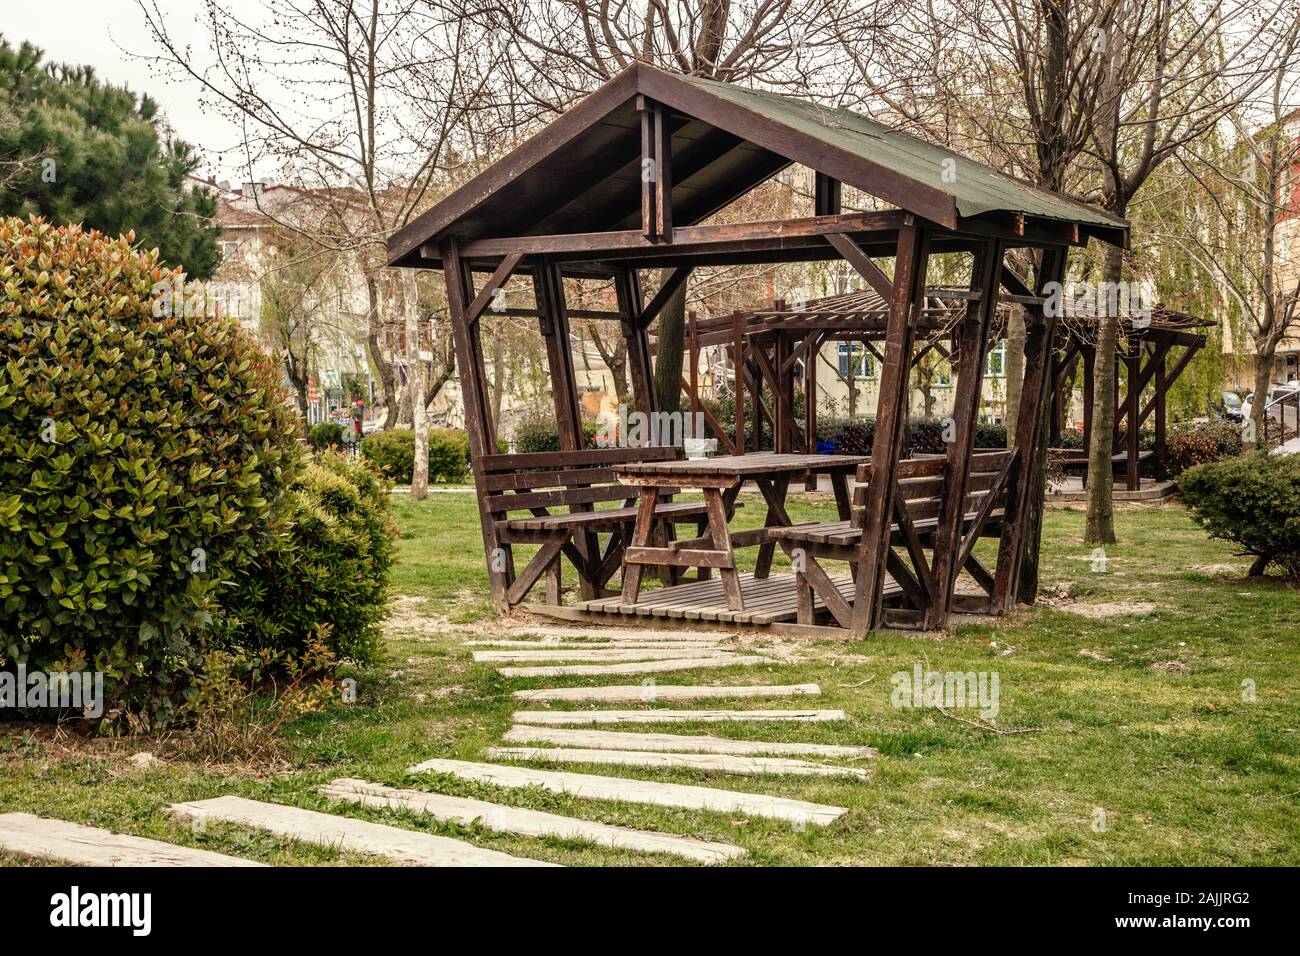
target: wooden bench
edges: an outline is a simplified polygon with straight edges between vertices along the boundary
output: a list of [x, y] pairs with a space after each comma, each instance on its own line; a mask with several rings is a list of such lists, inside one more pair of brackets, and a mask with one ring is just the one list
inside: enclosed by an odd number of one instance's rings
[[[677, 460], [681, 449], [670, 447], [624, 448], [620, 447], [486, 456], [479, 461], [479, 490], [502, 547], [500, 570], [508, 575], [507, 599], [510, 605], [521, 603], [540, 578], [546, 574], [547, 602], [559, 605], [561, 589], [560, 556], [566, 556], [578, 571], [583, 597], [588, 600], [604, 596], [606, 583], [620, 570], [622, 555], [637, 513], [637, 491], [616, 482], [614, 466], [630, 462]], [[701, 534], [708, 521], [703, 502], [663, 502], [654, 511], [666, 541], [674, 538], [674, 523], [693, 523]], [[510, 544], [537, 544], [541, 547], [523, 570], [515, 575]], [[602, 549], [599, 538], [601, 532], [610, 535]], [[609, 502], [619, 503], [613, 507], [596, 507]]]
[[[946, 493], [948, 464], [945, 456], [926, 456], [899, 461], [896, 471], [897, 488], [886, 571], [901, 588], [901, 596], [910, 606], [889, 610], [889, 623], [919, 623], [941, 593], [933, 576], [933, 550]], [[853, 497], [854, 514], [849, 521], [807, 523], [767, 530], [794, 562], [799, 596], [799, 623], [813, 624], [813, 594], [820, 598], [840, 626], [848, 627], [852, 609], [818, 563], [818, 559], [848, 561], [855, 576], [860, 557], [865, 506], [873, 490], [870, 464], [859, 466]], [[1008, 480], [1016, 452], [1009, 449], [974, 454], [971, 459], [959, 542], [952, 567], [966, 570], [991, 597], [994, 577], [975, 557], [972, 550], [978, 537], [1000, 535]], [[893, 548], [901, 545], [911, 561], [910, 567]]]

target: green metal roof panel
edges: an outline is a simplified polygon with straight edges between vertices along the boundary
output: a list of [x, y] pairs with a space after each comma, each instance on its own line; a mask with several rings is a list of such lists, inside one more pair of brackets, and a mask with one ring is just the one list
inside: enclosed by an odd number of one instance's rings
[[[1127, 222], [1082, 203], [1073, 201], [1002, 174], [950, 150], [923, 141], [846, 108], [829, 107], [774, 92], [755, 90], [692, 76], [681, 76], [677, 78], [798, 132], [897, 172], [953, 196], [959, 214], [968, 217], [993, 212], [1007, 212], [1112, 228], [1126, 228]], [[944, 172], [951, 169], [950, 181], [945, 181]]]

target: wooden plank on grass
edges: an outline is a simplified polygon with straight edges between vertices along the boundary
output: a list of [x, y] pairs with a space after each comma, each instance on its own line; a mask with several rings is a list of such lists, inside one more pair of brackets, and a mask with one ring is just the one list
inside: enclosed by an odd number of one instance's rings
[[203, 867], [260, 867], [266, 864], [205, 850], [180, 846], [157, 840], [116, 833], [106, 829], [16, 812], [0, 814], [0, 850], [27, 857], [50, 859], [73, 865], [127, 867], [162, 866]]
[[541, 638], [584, 639], [604, 641], [634, 640], [639, 641], [690, 641], [713, 642], [737, 637], [735, 632], [718, 631], [714, 632], [684, 629], [680, 630], [658, 631], [650, 629], [627, 628], [581, 628], [550, 626], [519, 627], [510, 632], [511, 636], [518, 637], [535, 635]]
[[649, 710], [517, 711], [512, 716], [517, 724], [538, 725], [571, 725], [617, 723], [659, 723], [749, 721], [778, 721], [821, 722], [847, 719], [843, 710], [682, 710], [653, 709]]
[[443, 759], [432, 759], [408, 768], [410, 773], [440, 773], [508, 788], [541, 787], [552, 792], [564, 793], [587, 799], [596, 799], [704, 810], [722, 813], [739, 813], [817, 825], [828, 825], [847, 812], [846, 808], [823, 805], [761, 794], [732, 791], [714, 788], [512, 766]]
[[692, 641], [648, 641], [644, 642], [625, 640], [605, 642], [572, 642], [545, 639], [541, 640], [469, 640], [461, 642], [463, 646], [471, 647], [535, 649], [540, 650], [571, 650], [575, 649], [598, 650], [631, 649], [710, 649], [714, 648], [725, 649], [725, 646], [714, 642]]
[[186, 818], [216, 820], [262, 829], [283, 837], [340, 849], [378, 855], [404, 864], [424, 866], [555, 866], [549, 863], [516, 857], [497, 851], [481, 848], [459, 840], [337, 815], [232, 796], [215, 798], [171, 805], [171, 811]]
[[775, 662], [768, 658], [757, 656], [734, 656], [730, 657], [693, 658], [680, 660], [667, 660], [605, 664], [574, 664], [570, 665], [510, 667], [498, 668], [498, 673], [505, 677], [595, 676], [657, 673], [734, 666], [744, 666]]
[[878, 755], [873, 747], [780, 741], [738, 740], [706, 735], [686, 735], [577, 729], [555, 727], [518, 725], [511, 728], [502, 738], [508, 743], [543, 743], [562, 746], [596, 749], [631, 750], [685, 753], [805, 755], [837, 758], [870, 758]]
[[821, 695], [818, 684], [721, 686], [687, 685], [661, 685], [653, 682], [647, 684], [517, 690], [512, 694], [519, 699], [547, 701], [598, 702], [629, 702], [680, 701], [723, 698], [753, 698]]
[[528, 836], [583, 840], [604, 847], [652, 853], [665, 853], [704, 863], [717, 863], [744, 855], [746, 851], [738, 846], [649, 831], [639, 830], [545, 812], [496, 804], [481, 800], [430, 793], [426, 791], [394, 788], [357, 779], [341, 778], [319, 789], [327, 796], [368, 806], [400, 808], [427, 814], [441, 821], [453, 821], [461, 825], [476, 823], [489, 830]]
[[546, 649], [473, 651], [474, 662], [515, 663], [538, 661], [569, 661], [606, 662], [724, 657], [734, 656], [731, 651], [709, 648], [675, 649], [630, 649], [621, 648], [617, 649], [578, 650]]
[[601, 764], [646, 767], [661, 769], [681, 768], [751, 776], [758, 775], [845, 776], [866, 779], [866, 769], [819, 764], [788, 758], [706, 753], [678, 753], [651, 751], [628, 751], [579, 748], [513, 747], [487, 748], [487, 756], [493, 759], [566, 763]]

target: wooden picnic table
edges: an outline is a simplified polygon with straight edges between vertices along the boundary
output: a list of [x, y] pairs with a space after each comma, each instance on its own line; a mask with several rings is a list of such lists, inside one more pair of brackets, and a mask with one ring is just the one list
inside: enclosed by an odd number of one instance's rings
[[[673, 583], [681, 568], [697, 567], [701, 577], [707, 577], [711, 569], [718, 568], [729, 610], [745, 610], [733, 549], [757, 544], [760, 549], [754, 577], [767, 578], [776, 546], [766, 529], [792, 525], [784, 505], [791, 478], [809, 472], [830, 474], [840, 520], [852, 518], [847, 476], [869, 456], [845, 455], [815, 455], [762, 452], [711, 458], [622, 464], [613, 468], [618, 481], [638, 489], [639, 503], [631, 540], [624, 553], [623, 604], [637, 604], [644, 565], [667, 566]], [[704, 495], [709, 534], [700, 538], [651, 544], [655, 531], [655, 510], [661, 493], [674, 493], [697, 488]], [[742, 486], [749, 480], [755, 483], [768, 505], [763, 528], [730, 534], [727, 524]]]

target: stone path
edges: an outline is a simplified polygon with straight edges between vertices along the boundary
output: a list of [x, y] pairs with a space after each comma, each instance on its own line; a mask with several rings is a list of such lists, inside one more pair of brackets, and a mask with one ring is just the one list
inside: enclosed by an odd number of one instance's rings
[[517, 723], [535, 725], [570, 725], [624, 723], [670, 723], [693, 722], [754, 721], [828, 722], [846, 719], [845, 711], [838, 710], [679, 710], [658, 709], [650, 710], [514, 711], [513, 720]]
[[874, 748], [863, 746], [848, 746], [800, 742], [739, 740], [710, 736], [572, 729], [567, 727], [513, 726], [502, 739], [511, 743], [544, 743], [560, 746], [620, 750], [656, 751], [686, 753], [807, 755], [836, 758], [871, 758], [878, 755]]
[[730, 656], [726, 657], [697, 657], [681, 660], [668, 660], [606, 664], [581, 664], [545, 666], [504, 667], [497, 670], [501, 676], [511, 678], [572, 676], [594, 676], [644, 674], [735, 666], [747, 666], [774, 662], [769, 658], [757, 656]]
[[865, 780], [868, 773], [866, 769], [819, 764], [788, 758], [706, 753], [694, 753], [547, 747], [493, 747], [487, 749], [487, 756], [493, 759], [558, 763], [602, 764], [659, 768], [680, 768], [721, 772], [738, 775], [850, 776]]
[[16, 812], [0, 814], [0, 850], [28, 857], [51, 859], [73, 865], [121, 867], [169, 866], [192, 867], [260, 867], [266, 864], [222, 854], [114, 832], [104, 829]]
[[726, 698], [745, 698], [807, 696], [819, 696], [821, 692], [818, 684], [716, 686], [698, 685], [661, 685], [653, 682], [645, 684], [515, 690], [513, 696], [520, 699], [535, 701], [602, 702], [634, 702], [681, 701]]
[[822, 805], [793, 799], [696, 786], [556, 771], [537, 770], [515, 766], [441, 759], [432, 759], [410, 767], [410, 773], [443, 773], [466, 779], [508, 788], [540, 787], [553, 792], [570, 794], [585, 799], [599, 799], [703, 810], [722, 813], [741, 813], [821, 826], [828, 825], [847, 812], [846, 808]]
[[401, 808], [427, 814], [441, 821], [454, 821], [463, 825], [478, 824], [486, 829], [534, 837], [549, 836], [587, 841], [601, 846], [651, 853], [665, 853], [705, 863], [716, 863], [743, 856], [746, 850], [733, 845], [622, 827], [545, 812], [496, 804], [481, 800], [436, 794], [425, 791], [394, 788], [349, 778], [342, 778], [320, 788], [320, 792], [336, 799], [372, 806]]
[[593, 662], [640, 661], [704, 658], [718, 658], [735, 661], [739, 656], [728, 650], [696, 647], [687, 649], [671, 648], [652, 648], [642, 649], [628, 648], [567, 650], [563, 649], [526, 650], [520, 649], [473, 651], [472, 656], [475, 663], [520, 663], [540, 661], [570, 661]]
[[553, 866], [557, 865], [513, 856], [447, 837], [284, 805], [263, 802], [235, 796], [222, 797], [171, 805], [171, 812], [186, 819], [217, 820], [262, 829], [280, 836], [330, 847], [384, 856], [396, 862], [421, 866]]

